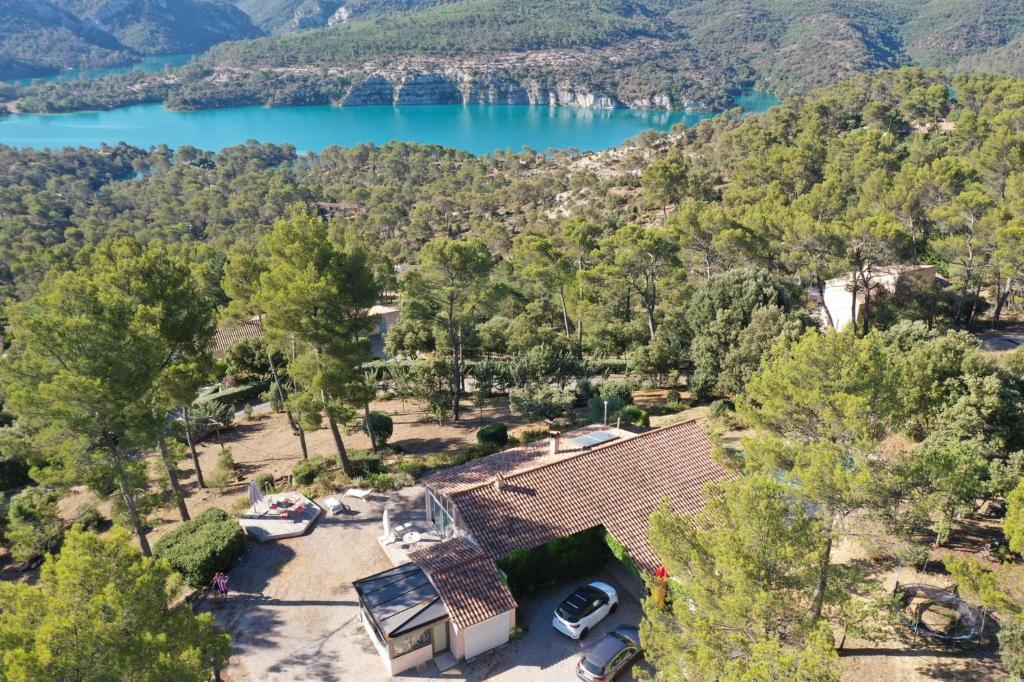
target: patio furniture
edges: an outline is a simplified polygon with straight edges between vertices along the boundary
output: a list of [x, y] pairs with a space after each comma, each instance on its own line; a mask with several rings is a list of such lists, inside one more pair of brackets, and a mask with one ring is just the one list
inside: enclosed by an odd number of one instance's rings
[[344, 496], [355, 497], [360, 499], [364, 499], [371, 494], [372, 491], [367, 489], [350, 488], [345, 491]]
[[415, 545], [420, 541], [422, 537], [420, 533], [415, 531], [411, 531], [404, 534], [402, 538], [403, 544], [408, 545]]
[[348, 509], [347, 505], [346, 505], [335, 497], [328, 497], [322, 501], [322, 505], [333, 515], [337, 515]]

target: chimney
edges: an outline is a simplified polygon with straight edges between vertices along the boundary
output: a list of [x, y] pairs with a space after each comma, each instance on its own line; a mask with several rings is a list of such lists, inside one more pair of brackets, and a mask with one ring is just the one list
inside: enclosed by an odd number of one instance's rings
[[559, 432], [551, 432], [550, 436], [549, 445], [549, 454], [554, 455], [558, 454], [559, 450]]
[[504, 479], [501, 473], [496, 473], [494, 477], [493, 483], [495, 491], [501, 492], [503, 488]]

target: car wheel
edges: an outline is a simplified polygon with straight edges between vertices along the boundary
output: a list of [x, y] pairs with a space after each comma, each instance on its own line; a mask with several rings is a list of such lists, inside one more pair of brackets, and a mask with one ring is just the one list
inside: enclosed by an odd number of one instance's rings
[[609, 612], [610, 614], [615, 612], [616, 611], [618, 606], [618, 602], [616, 602], [611, 605]]
[[589, 632], [589, 628], [583, 628], [580, 633], [578, 639], [582, 641], [586, 638]]

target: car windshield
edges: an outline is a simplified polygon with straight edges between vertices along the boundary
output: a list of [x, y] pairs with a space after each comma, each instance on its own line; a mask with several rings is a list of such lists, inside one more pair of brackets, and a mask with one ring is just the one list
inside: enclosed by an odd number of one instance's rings
[[604, 671], [604, 665], [591, 661], [589, 657], [585, 657], [582, 662], [582, 666], [585, 670], [594, 675], [597, 676], [603, 675]]
[[587, 612], [593, 602], [601, 598], [602, 593], [594, 588], [588, 587], [582, 587], [577, 590], [560, 604], [556, 611], [559, 616], [565, 620], [572, 623], [577, 622], [580, 617]]

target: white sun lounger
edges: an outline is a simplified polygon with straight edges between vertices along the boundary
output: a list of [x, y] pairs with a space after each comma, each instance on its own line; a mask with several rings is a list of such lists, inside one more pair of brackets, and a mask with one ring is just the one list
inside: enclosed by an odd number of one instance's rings
[[335, 497], [329, 497], [321, 501], [322, 505], [333, 515], [337, 515], [349, 507]]
[[372, 490], [354, 488], [350, 488], [345, 491], [344, 496], [351, 497], [355, 497], [360, 499], [364, 499], [371, 494]]

